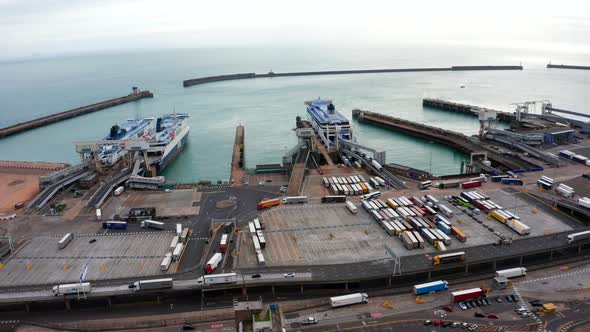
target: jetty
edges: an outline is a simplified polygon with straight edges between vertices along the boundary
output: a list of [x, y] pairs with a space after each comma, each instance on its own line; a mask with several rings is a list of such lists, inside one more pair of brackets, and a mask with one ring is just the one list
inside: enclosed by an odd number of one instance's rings
[[2, 138], [47, 125], [83, 115], [123, 104], [139, 100], [145, 98], [153, 98], [153, 93], [147, 90], [140, 90], [136, 87], [133, 87], [132, 91], [129, 95], [104, 101], [97, 103], [73, 109], [58, 113], [53, 114], [2, 128], [0, 128], [0, 138]]
[[190, 79], [183, 81], [183, 86], [188, 87], [201, 84], [223, 81], [262, 78], [282, 77], [305, 76], [334, 75], [366, 74], [385, 73], [421, 72], [465, 71], [517, 70], [523, 70], [522, 65], [514, 66], [495, 66], [483, 65], [481, 66], [462, 66], [440, 67], [414, 68], [382, 69], [341, 70], [327, 71], [288, 72], [280, 73], [276, 73], [272, 71], [266, 74], [246, 73], [231, 74], [225, 75], [212, 76]]
[[508, 122], [515, 120], [515, 115], [511, 113], [498, 110], [481, 107], [473, 105], [457, 103], [455, 102], [445, 100], [428, 98], [423, 98], [423, 106], [426, 107], [434, 108], [452, 112], [461, 113], [471, 115], [478, 116], [480, 112], [493, 112], [497, 114], [497, 119], [501, 121]]
[[569, 69], [586, 70], [590, 70], [590, 66], [569, 65], [559, 64], [561, 65], [547, 64], [547, 68], [554, 69]]
[[456, 132], [390, 116], [373, 112], [354, 109], [352, 112], [353, 117], [358, 119], [359, 122], [366, 123], [381, 127], [446, 145], [452, 148], [465, 153], [486, 153], [489, 159], [509, 170], [522, 169], [527, 167], [514, 158], [507, 158], [491, 149], [485, 147], [466, 135]]
[[232, 186], [237, 185], [241, 185], [244, 181], [245, 172], [244, 167], [244, 143], [245, 129], [243, 125], [236, 126], [235, 140], [233, 150], [231, 166], [231, 173], [230, 180]]

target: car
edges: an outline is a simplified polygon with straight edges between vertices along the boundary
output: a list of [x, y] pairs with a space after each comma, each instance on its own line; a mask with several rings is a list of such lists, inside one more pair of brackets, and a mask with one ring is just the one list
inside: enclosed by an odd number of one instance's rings
[[195, 329], [192, 325], [188, 324], [186, 324], [182, 326], [182, 329], [185, 330], [193, 330]]
[[462, 310], [466, 310], [468, 309], [467, 305], [463, 302], [461, 302], [460, 301], [459, 306]]
[[538, 302], [537, 302], [530, 304], [534, 307], [539, 307], [543, 306], [543, 304]]
[[510, 296], [506, 296], [506, 300], [510, 303], [514, 302], [513, 301], [511, 297]]
[[499, 296], [497, 297], [496, 297], [495, 301], [498, 303], [502, 303], [503, 301], [501, 297]]
[[477, 306], [475, 302], [476, 301], [470, 301], [469, 303], [473, 309], [474, 308]]
[[286, 278], [293, 278], [295, 277], [295, 273], [291, 272], [287, 273], [285, 273], [284, 276]]
[[458, 322], [453, 322], [451, 325], [452, 328], [456, 328], [460, 326], [462, 324]]
[[441, 325], [443, 328], [446, 328], [452, 325], [454, 323], [450, 321], [447, 321], [445, 322]]
[[494, 319], [498, 319], [498, 316], [497, 315], [493, 313], [489, 313], [487, 317], [487, 318]]
[[434, 326], [438, 326], [442, 325], [443, 321], [439, 319], [440, 320], [435, 320], [433, 323]]
[[476, 312], [475, 311], [474, 316], [480, 318], [485, 318], [486, 316], [486, 315], [480, 312]]
[[465, 304], [467, 308], [467, 309], [471, 309], [472, 308], [472, 304], [471, 306], [470, 302], [465, 302]]
[[446, 307], [443, 307], [443, 311], [444, 310], [448, 312], [452, 312], [454, 311], [452, 307], [448, 306], [444, 306]]
[[433, 324], [434, 323], [430, 320], [425, 320], [424, 323], [425, 326], [428, 326]]
[[169, 193], [173, 191], [170, 189], [165, 189], [164, 191], [165, 193]]
[[465, 322], [461, 324], [461, 328], [464, 328], [465, 329], [469, 327], [470, 325], [471, 324]]
[[480, 301], [479, 299], [475, 301], [477, 306], [480, 307], [483, 305], [481, 301], [481, 299]]
[[468, 330], [470, 331], [474, 331], [478, 329], [478, 325], [476, 324], [471, 324], [470, 326], [469, 324]]
[[514, 302], [519, 302], [520, 300], [520, 299], [517, 295], [513, 294], [512, 293], [511, 297]]
[[250, 277], [252, 278], [259, 278], [262, 276], [259, 274], [255, 274]]
[[491, 305], [493, 303], [489, 300], [491, 299], [486, 298], [482, 299], [485, 301], [487, 305]]
[[93, 243], [97, 241], [96, 239], [92, 239], [88, 242], [91, 243]]
[[300, 324], [304, 325], [313, 325], [318, 323], [317, 319], [314, 317], [311, 316], [309, 317]]

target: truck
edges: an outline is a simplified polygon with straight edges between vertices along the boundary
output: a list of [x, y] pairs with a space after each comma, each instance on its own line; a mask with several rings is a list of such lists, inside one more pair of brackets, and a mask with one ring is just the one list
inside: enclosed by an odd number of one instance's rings
[[283, 204], [302, 204], [307, 202], [307, 196], [289, 196], [283, 198]]
[[461, 302], [461, 301], [477, 299], [483, 297], [486, 293], [485, 289], [479, 288], [471, 288], [473, 289], [469, 289], [453, 292], [451, 294], [454, 302]]
[[583, 232], [574, 233], [567, 235], [567, 242], [569, 243], [573, 243], [573, 242], [582, 240], [590, 238], [590, 231], [581, 231]]
[[80, 283], [64, 284], [55, 286], [52, 288], [52, 292], [55, 296], [64, 295], [70, 295], [82, 293], [89, 293], [91, 290], [91, 285], [88, 281], [84, 283]]
[[322, 203], [331, 203], [346, 202], [346, 196], [342, 195], [330, 195], [322, 197]]
[[173, 250], [175, 249], [179, 242], [179, 236], [174, 236], [172, 240], [170, 245], [170, 249]]
[[280, 205], [281, 201], [281, 199], [277, 198], [273, 199], [264, 200], [262, 201], [257, 204], [257, 208], [258, 210], [262, 210], [273, 206], [277, 206]]
[[372, 161], [371, 159], [371, 163], [373, 167], [375, 167], [380, 173], [383, 169], [383, 168], [377, 161], [373, 159]]
[[168, 270], [172, 260], [172, 253], [167, 253], [161, 262], [160, 270], [164, 272]]
[[518, 185], [522, 186], [524, 184], [523, 181], [523, 180], [515, 178], [505, 178], [501, 179], [501, 181], [502, 184], [514, 185]]
[[223, 257], [221, 253], [215, 253], [207, 263], [205, 264], [204, 269], [206, 273], [210, 273], [214, 271], [218, 266], [220, 262], [221, 262]]
[[451, 234], [455, 236], [458, 240], [462, 242], [466, 242], [466, 237], [464, 233], [456, 226], [451, 226]]
[[180, 258], [184, 248], [184, 246], [182, 243], [178, 243], [174, 249], [172, 256], [173, 260], [178, 261]]
[[583, 197], [578, 199], [578, 205], [579, 205], [586, 208], [590, 209], [590, 198], [586, 197]]
[[469, 181], [461, 183], [461, 188], [466, 189], [470, 188], [479, 187], [483, 184], [482, 183], [481, 181]]
[[71, 233], [67, 233], [62, 237], [58, 243], [58, 247], [59, 249], [63, 249], [71, 242], [73, 238], [73, 234]]
[[173, 287], [173, 278], [163, 278], [161, 279], [141, 280], [133, 283], [132, 286], [135, 292], [142, 291], [153, 290], [164, 289], [168, 289]]
[[150, 228], [162, 230], [164, 229], [165, 224], [162, 222], [147, 219], [140, 222], [142, 223], [140, 224], [141, 228]]
[[205, 275], [197, 279], [198, 284], [210, 285], [230, 283], [236, 283], [238, 279], [237, 278], [237, 274], [235, 273], [225, 273], [221, 274], [213, 274]]
[[107, 221], [102, 223], [102, 228], [105, 229], [127, 229], [127, 222], [121, 221]]
[[227, 248], [228, 238], [228, 234], [223, 234], [220, 243], [220, 248], [221, 252], [225, 252]]
[[182, 233], [182, 224], [176, 224], [176, 233], [179, 237]]
[[511, 219], [506, 222], [507, 226], [516, 232], [521, 235], [529, 235], [530, 233], [530, 227], [516, 219]]
[[96, 211], [96, 220], [99, 221], [102, 219], [102, 212], [100, 208], [97, 208]]
[[495, 276], [498, 277], [514, 278], [515, 277], [526, 276], [527, 269], [523, 267], [519, 267], [515, 268], [507, 269], [503, 270], [499, 270], [495, 272]]
[[452, 253], [438, 255], [433, 256], [433, 265], [437, 265], [441, 264], [446, 263], [461, 261], [465, 260], [465, 252], [456, 252]]
[[414, 287], [414, 291], [415, 295], [420, 295], [432, 293], [445, 290], [448, 290], [448, 282], [444, 280], [438, 280], [440, 281], [435, 281], [427, 283], [416, 285]]
[[118, 196], [124, 191], [124, 187], [122, 186], [120, 186], [114, 190], [114, 196]]
[[358, 210], [354, 203], [350, 202], [351, 201], [346, 201], [346, 205], [349, 210], [352, 214], [357, 214], [358, 212]]
[[368, 303], [368, 295], [365, 293], [356, 293], [352, 294], [340, 296], [330, 298], [330, 303], [332, 307], [333, 308], [334, 308], [351, 305], [355, 304]]

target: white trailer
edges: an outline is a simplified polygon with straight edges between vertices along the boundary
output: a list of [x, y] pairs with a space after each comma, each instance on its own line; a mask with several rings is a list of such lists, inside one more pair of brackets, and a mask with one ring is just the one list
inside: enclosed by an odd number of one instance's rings
[[507, 220], [506, 225], [521, 235], [526, 235], [530, 234], [530, 227], [523, 223], [515, 219], [509, 219], [511, 220]]
[[205, 275], [197, 279], [198, 284], [210, 285], [230, 283], [234, 283], [237, 282], [237, 274], [235, 273], [225, 273], [221, 274], [215, 274]]
[[586, 208], [590, 209], [590, 198], [584, 197], [579, 199], [578, 200], [578, 205], [579, 205]]
[[514, 268], [496, 271], [495, 276], [498, 277], [514, 278], [515, 277], [526, 276], [527, 269], [523, 267], [516, 267], [518, 268]]
[[204, 268], [207, 273], [211, 273], [212, 272], [217, 268], [219, 264], [222, 260], [223, 259], [223, 255], [220, 253], [215, 253], [211, 258], [206, 264], [204, 267]]
[[178, 243], [174, 249], [172, 256], [173, 260], [178, 261], [181, 255], [184, 248], [184, 246], [182, 243]]
[[88, 281], [84, 283], [80, 283], [64, 284], [55, 286], [52, 288], [52, 292], [55, 296], [64, 295], [70, 295], [82, 293], [89, 293], [91, 290], [91, 285]]
[[265, 259], [263, 254], [261, 253], [263, 252], [258, 252], [257, 256], [258, 264], [261, 265], [265, 265]]
[[302, 204], [307, 202], [307, 196], [289, 196], [283, 198], [283, 204]]
[[371, 163], [380, 173], [383, 169], [383, 168], [377, 161], [373, 159], [372, 161], [371, 159]]
[[334, 308], [350, 305], [364, 303], [368, 303], [368, 295], [365, 293], [354, 293], [356, 294], [351, 294], [342, 296], [334, 297], [330, 298], [330, 303], [333, 309]]
[[143, 228], [150, 228], [162, 230], [164, 229], [165, 224], [162, 222], [151, 220], [143, 220], [140, 225], [142, 229]]
[[100, 208], [96, 209], [96, 219], [97, 221], [101, 221], [102, 217], [102, 212]]
[[161, 263], [160, 270], [165, 272], [166, 271], [168, 270], [171, 263], [172, 258], [171, 257], [172, 254], [171, 253], [167, 253], [165, 257], [162, 259]]
[[176, 224], [176, 233], [179, 237], [182, 233], [182, 224]]
[[353, 203], [350, 201], [346, 201], [346, 203], [345, 203], [347, 207], [352, 214], [357, 214], [358, 212], [358, 210], [354, 203]]
[[189, 233], [189, 228], [184, 228], [180, 236], [180, 240], [183, 244], [184, 243], [187, 241]]
[[425, 198], [428, 202], [430, 202], [435, 205], [438, 205], [438, 200], [431, 195], [426, 195]]
[[590, 231], [582, 231], [584, 232], [573, 233], [568, 235], [567, 238], [568, 243], [572, 243], [573, 242], [582, 240], [590, 238]]
[[73, 238], [73, 234], [71, 233], [67, 233], [62, 237], [58, 243], [58, 247], [59, 249], [63, 249], [71, 242]]
[[439, 211], [446, 216], [450, 218], [452, 218], [454, 216], [453, 211], [446, 206], [441, 204], [438, 204]]
[[149, 290], [168, 289], [173, 287], [173, 278], [163, 278], [161, 279], [141, 280], [133, 283], [134, 291], [144, 291]]
[[178, 244], [179, 242], [179, 238], [180, 240], [179, 236], [175, 236], [172, 240], [170, 246], [170, 250], [174, 250]]

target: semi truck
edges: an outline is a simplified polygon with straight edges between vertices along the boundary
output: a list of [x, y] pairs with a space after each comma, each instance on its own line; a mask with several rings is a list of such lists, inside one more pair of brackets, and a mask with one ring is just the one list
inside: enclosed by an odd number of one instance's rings
[[58, 243], [58, 247], [59, 249], [63, 249], [71, 242], [73, 238], [73, 234], [72, 233], [68, 233], [62, 237]]
[[322, 203], [329, 203], [346, 202], [346, 196], [344, 195], [330, 195], [322, 197]]
[[227, 248], [228, 238], [228, 234], [223, 234], [220, 243], [220, 250], [224, 253]]
[[368, 303], [368, 295], [365, 293], [356, 293], [352, 294], [341, 296], [334, 297], [330, 298], [330, 303], [332, 307], [333, 308], [334, 308], [351, 305], [355, 304]]
[[91, 285], [88, 281], [84, 283], [80, 283], [64, 284], [55, 286], [52, 288], [52, 292], [55, 296], [64, 295], [69, 295], [83, 293], [89, 293], [91, 290]]
[[479, 187], [483, 184], [482, 183], [481, 181], [469, 181], [461, 183], [461, 188], [466, 189], [470, 188]]
[[215, 274], [205, 275], [197, 279], [198, 284], [211, 285], [229, 283], [233, 283], [237, 282], [237, 274], [235, 273], [225, 273], [221, 274]]
[[223, 257], [221, 253], [215, 253], [207, 263], [205, 264], [204, 269], [206, 273], [210, 273], [214, 271], [218, 266], [220, 262], [221, 262]]
[[516, 267], [518, 268], [514, 268], [496, 271], [495, 276], [498, 277], [514, 278], [515, 277], [526, 276], [527, 269], [523, 267]]
[[164, 272], [168, 270], [170, 266], [172, 258], [172, 253], [167, 253], [161, 262], [160, 270]]
[[472, 288], [474, 289], [470, 289], [453, 292], [451, 294], [454, 302], [461, 302], [461, 301], [477, 299], [483, 297], [486, 293], [485, 289], [479, 288]]
[[173, 260], [178, 261], [180, 258], [184, 248], [184, 246], [182, 243], [178, 243], [174, 249], [172, 256]]
[[97, 210], [96, 208], [96, 220], [99, 221], [102, 219], [102, 211], [99, 207]]
[[280, 205], [281, 201], [281, 199], [277, 198], [274, 199], [264, 200], [258, 203], [257, 205], [257, 209], [260, 210], [268, 208], [273, 206], [277, 206]]
[[567, 241], [568, 243], [572, 243], [576, 241], [580, 241], [581, 240], [590, 238], [590, 231], [584, 231], [582, 232], [574, 233], [567, 235]]
[[501, 181], [502, 184], [515, 185], [523, 185], [523, 180], [515, 178], [505, 178], [501, 179]]
[[173, 278], [164, 278], [160, 279], [143, 280], [137, 281], [132, 284], [132, 287], [136, 292], [139, 291], [156, 290], [161, 289], [168, 289], [173, 287]]
[[163, 222], [156, 221], [147, 219], [140, 222], [142, 223], [140, 224], [141, 228], [151, 228], [156, 229], [163, 230], [165, 225]]
[[127, 229], [127, 222], [121, 221], [105, 221], [107, 222], [103, 222], [102, 225], [103, 229]]
[[440, 281], [436, 281], [417, 285], [414, 286], [414, 291], [415, 295], [419, 295], [437, 292], [440, 291], [447, 290], [448, 288], [448, 282], [444, 280], [438, 280]]
[[435, 255], [433, 258], [433, 265], [437, 265], [441, 264], [446, 263], [461, 261], [465, 260], [465, 252], [457, 252], [453, 253], [439, 255]]
[[288, 197], [284, 197], [283, 200], [283, 204], [302, 204], [307, 202], [307, 196], [290, 196]]
[[354, 203], [350, 202], [351, 201], [346, 201], [346, 203], [347, 207], [352, 214], [357, 214], [358, 212], [358, 210]]

